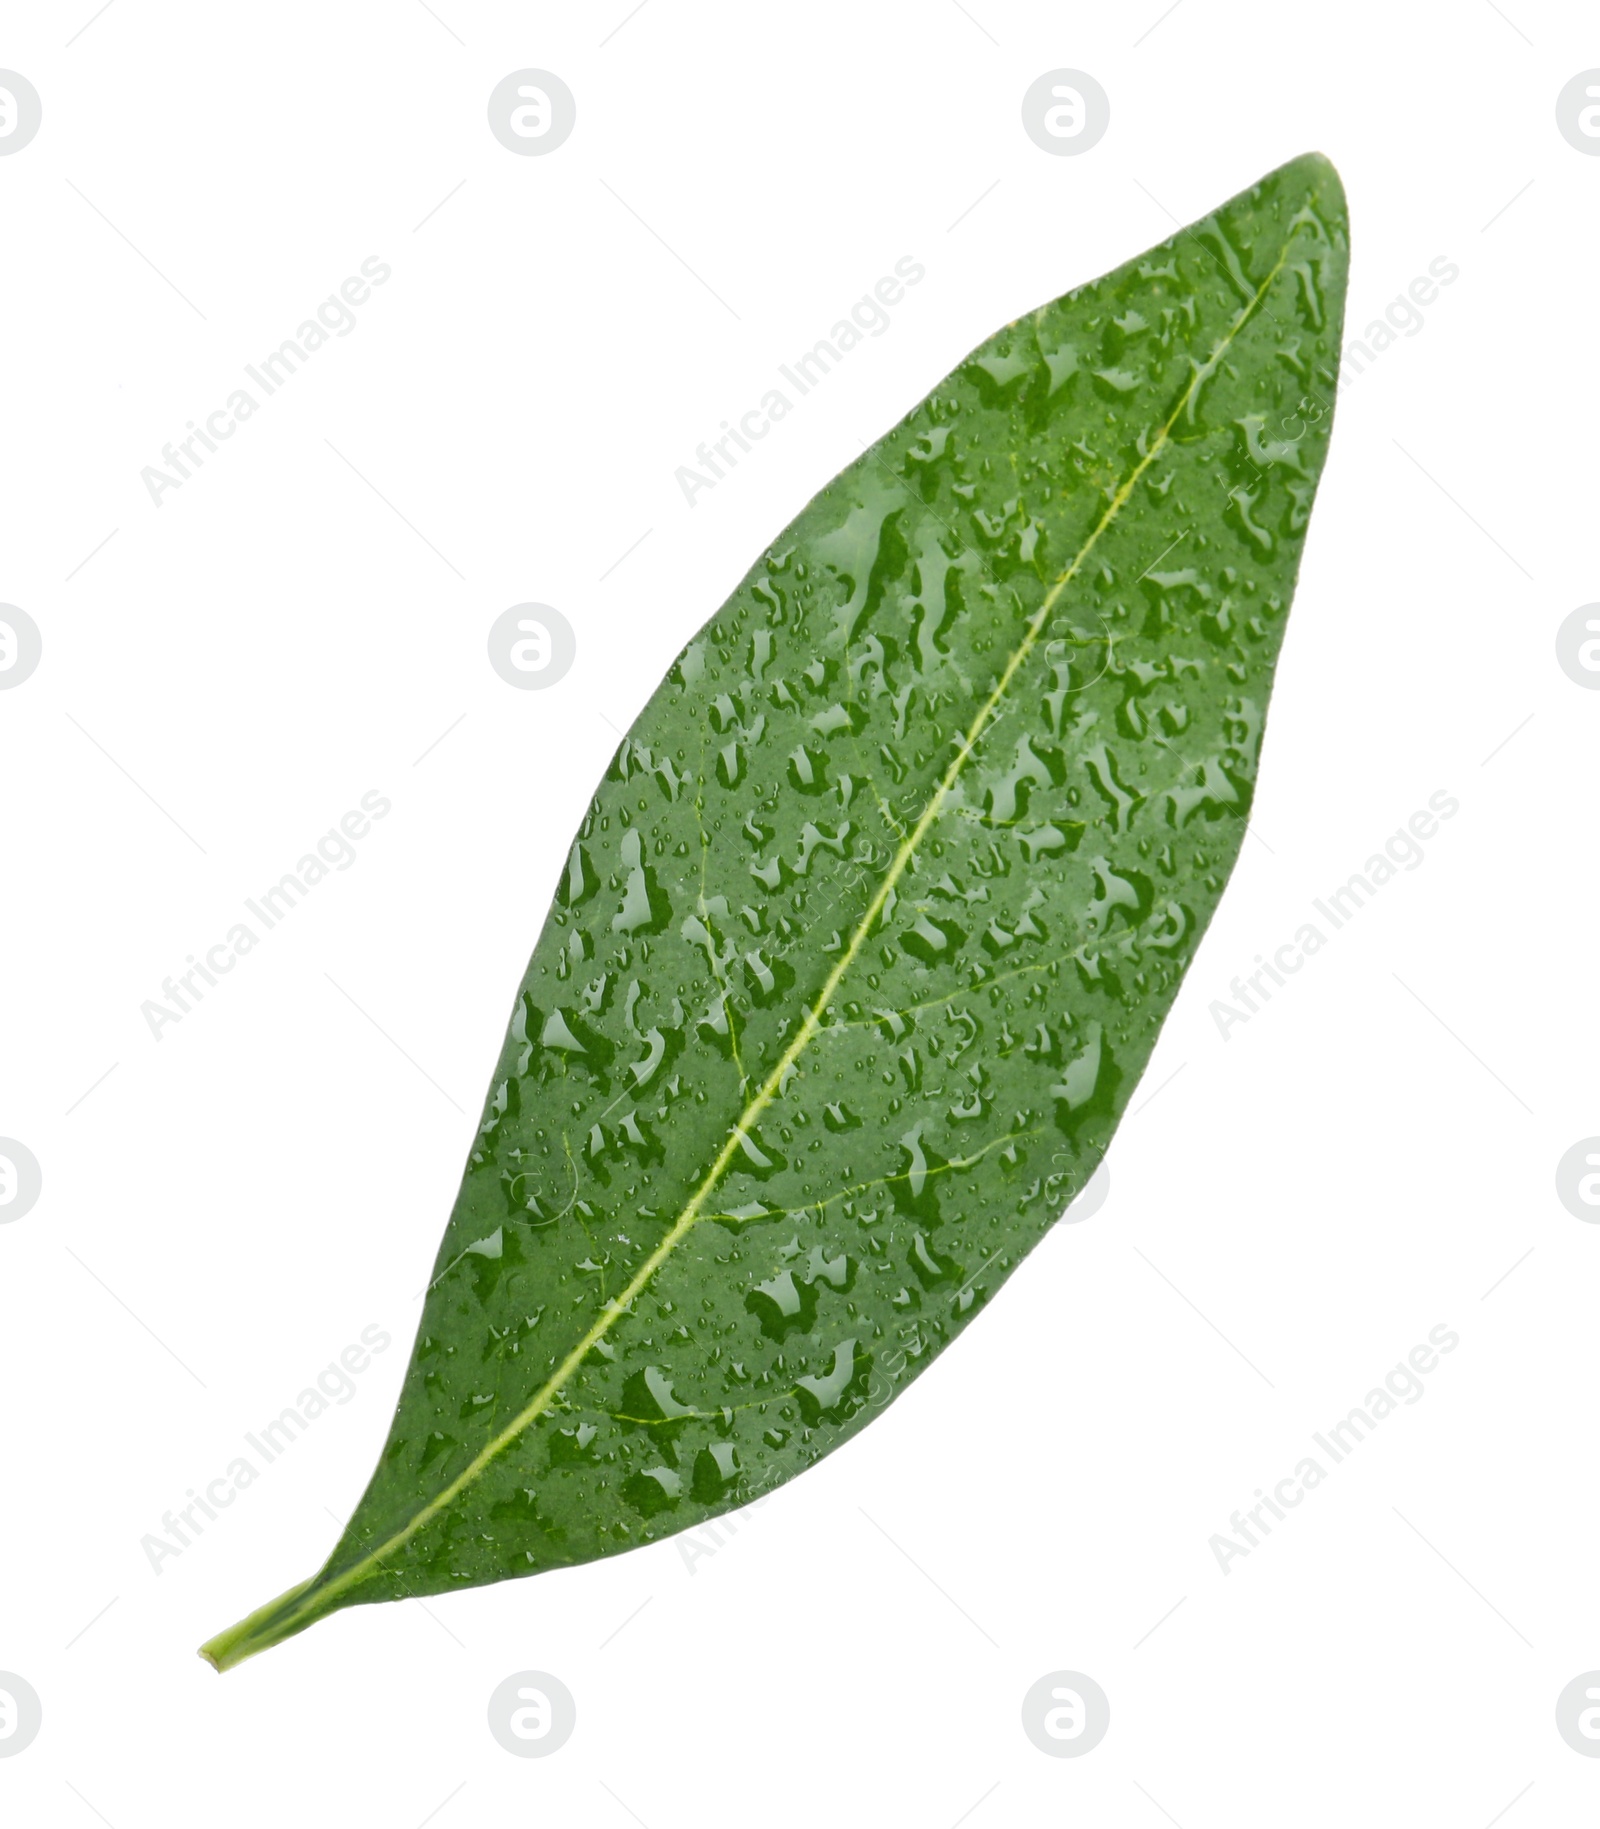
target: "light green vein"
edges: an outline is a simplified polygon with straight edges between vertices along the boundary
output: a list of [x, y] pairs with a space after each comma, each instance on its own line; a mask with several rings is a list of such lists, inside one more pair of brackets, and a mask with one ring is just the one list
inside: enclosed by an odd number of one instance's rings
[[1175, 424], [1259, 307], [1287, 261], [1287, 240], [1272, 268], [1203, 364], [1198, 364], [1168, 418], [1160, 426], [1145, 453], [1115, 492], [1075, 557], [1058, 578], [1027, 625], [1024, 636], [958, 744], [956, 752], [912, 830], [902, 842], [868, 906], [788, 1046], [737, 1120], [707, 1173], [664, 1237], [519, 1413], [463, 1469], [384, 1542], [323, 1584], [314, 1578], [275, 1624], [291, 1629], [303, 1616], [324, 1614], [333, 1600], [383, 1569], [384, 1562], [438, 1517], [545, 1413], [594, 1348], [640, 1296], [703, 1216], [707, 1200], [726, 1174], [747, 1134], [756, 1126], [813, 1038], [827, 1028], [822, 1018], [929, 830], [940, 816], [969, 758], [997, 715], [1018, 672], [1027, 663], [1057, 603], [1169, 441]]

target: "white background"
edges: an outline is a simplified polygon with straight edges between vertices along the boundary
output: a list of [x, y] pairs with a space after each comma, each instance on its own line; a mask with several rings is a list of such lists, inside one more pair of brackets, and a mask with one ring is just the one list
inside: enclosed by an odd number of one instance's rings
[[[0, 1813], [17, 1825], [334, 1822], [955, 1825], [1408, 1821], [1522, 1829], [1592, 1820], [1600, 1772], [1555, 1733], [1556, 1693], [1600, 1661], [1593, 1477], [1600, 1237], [1556, 1200], [1556, 1161], [1599, 1127], [1592, 778], [1600, 702], [1557, 668], [1555, 629], [1595, 588], [1593, 340], [1599, 167], [1557, 134], [1556, 93], [1600, 56], [1592, 15], [1548, 0], [1285, 7], [1276, 0], [1065, 8], [1016, 0], [876, 0], [531, 7], [472, 0], [150, 6], [12, 5], [0, 53], [44, 98], [39, 138], [0, 166], [5, 361], [0, 592], [42, 627], [42, 667], [0, 703], [5, 868], [0, 1127], [41, 1159], [44, 1197], [0, 1238], [0, 1662], [43, 1696], [44, 1732], [0, 1771]], [[1051, 1236], [953, 1350], [868, 1432], [740, 1522], [727, 1545], [687, 1567], [680, 1539], [580, 1569], [438, 1600], [350, 1610], [219, 1680], [193, 1647], [319, 1565], [374, 1461], [515, 984], [591, 786], [672, 655], [809, 495], [999, 324], [1124, 260], [1308, 148], [1339, 164], [1353, 216], [1352, 332], [1445, 255], [1461, 276], [1345, 393], [1279, 674], [1255, 831], [1118, 1143], [1105, 1206]], [[373, 788], [394, 808], [327, 883], [158, 1043], [139, 1005]], [[907, 253], [928, 278], [729, 478], [688, 508], [673, 473]], [[1441, 788], [1461, 813], [1268, 1007], [1223, 1040], [1207, 1007]], [[372, 1322], [396, 1345], [200, 1539], [154, 1574], [140, 1542]], [[394, 276], [199, 474], [153, 507], [139, 474], [373, 254]], [[1207, 1543], [1440, 1322], [1461, 1346], [1256, 1552], [1221, 1571]], [[513, 692], [485, 661], [488, 623], [528, 598], [558, 606], [577, 629], [577, 665], [551, 692]], [[577, 1698], [577, 1733], [555, 1757], [515, 1760], [486, 1731], [490, 1690], [524, 1668], [555, 1672]], [[559, 72], [577, 97], [577, 131], [550, 157], [513, 157], [487, 131], [489, 90], [526, 65]], [[1047, 157], [1021, 131], [1023, 90], [1058, 65], [1091, 71], [1112, 98], [1109, 134], [1082, 157]], [[1089, 1757], [1047, 1759], [1020, 1730], [1027, 1686], [1063, 1667], [1090, 1673], [1111, 1697], [1111, 1732]]]

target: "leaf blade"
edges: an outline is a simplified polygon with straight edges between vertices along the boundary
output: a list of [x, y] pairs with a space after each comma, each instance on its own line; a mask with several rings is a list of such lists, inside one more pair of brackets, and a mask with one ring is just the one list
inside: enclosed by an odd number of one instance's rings
[[[590, 810], [525, 978], [482, 1126], [442, 1248], [386, 1456], [323, 1572], [208, 1649], [221, 1667], [339, 1607], [589, 1560], [738, 1505], [845, 1440], [961, 1329], [1094, 1171], [1239, 849], [1278, 642], [1326, 442], [1346, 266], [1343, 198], [1330, 165], [1296, 160], [1159, 249], [1000, 332], [808, 506], [684, 653], [619, 750]], [[885, 1040], [892, 1066], [837, 1051], [858, 1032]], [[967, 1212], [946, 1211], [952, 1177]]]

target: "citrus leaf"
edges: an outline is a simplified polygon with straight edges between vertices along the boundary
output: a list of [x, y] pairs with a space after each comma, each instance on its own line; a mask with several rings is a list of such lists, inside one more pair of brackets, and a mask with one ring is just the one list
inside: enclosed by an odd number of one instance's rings
[[1270, 686], [1331, 423], [1348, 257], [1344, 195], [1327, 160], [1298, 159], [1146, 255], [1001, 330], [809, 504], [683, 652], [615, 755], [578, 833], [526, 974], [430, 1286], [409, 1371], [379, 1467], [324, 1569], [204, 1648], [221, 1669], [347, 1605], [451, 1590], [604, 1557], [698, 1523], [788, 1479], [863, 1427], [982, 1310], [1099, 1164], [1235, 862], [1250, 808]]

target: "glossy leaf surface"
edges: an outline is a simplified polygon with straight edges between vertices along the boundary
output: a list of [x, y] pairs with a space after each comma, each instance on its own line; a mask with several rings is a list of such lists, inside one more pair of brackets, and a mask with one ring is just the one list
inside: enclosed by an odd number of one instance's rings
[[579, 832], [523, 983], [433, 1279], [398, 1411], [377, 1471], [323, 1572], [205, 1648], [222, 1668], [345, 1605], [444, 1591], [599, 1558], [697, 1523], [793, 1476], [864, 1425], [984, 1307], [1097, 1167], [1235, 862], [1251, 803], [1270, 687], [1330, 426], [1347, 266], [1344, 196], [1331, 165], [1308, 155], [1144, 256], [1003, 329], [813, 500], [685, 650], [617, 752]]

